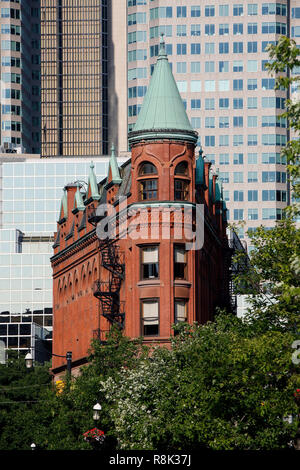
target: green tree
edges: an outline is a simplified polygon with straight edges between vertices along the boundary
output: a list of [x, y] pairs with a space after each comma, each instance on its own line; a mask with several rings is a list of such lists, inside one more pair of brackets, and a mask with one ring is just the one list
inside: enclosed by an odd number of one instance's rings
[[246, 322], [228, 315], [219, 315], [215, 322], [197, 326], [187, 327], [175, 338], [171, 350], [158, 348], [135, 369], [121, 369], [119, 378], [109, 377], [103, 381], [101, 386], [106, 398], [120, 448], [126, 450], [134, 449], [163, 450], [188, 450], [204, 448], [218, 450], [238, 449], [243, 450], [264, 450], [288, 448], [289, 443], [295, 436], [297, 428], [297, 419], [292, 420], [287, 417], [298, 416], [293, 394], [299, 383], [291, 358], [291, 345], [295, 336], [291, 333], [270, 331], [259, 335]]
[[[286, 111], [281, 115], [287, 119], [288, 126], [292, 132], [292, 138], [281, 151], [288, 163], [287, 168], [292, 191], [292, 204], [286, 208], [283, 220], [277, 222], [271, 230], [261, 226], [254, 232], [248, 233], [252, 245], [250, 270], [239, 273], [234, 279], [237, 292], [241, 294], [249, 294], [249, 319], [258, 319], [262, 329], [278, 328], [299, 331], [300, 322], [299, 317], [300, 291], [300, 243], [299, 226], [295, 223], [299, 216], [300, 176], [299, 164], [300, 146], [299, 132], [300, 128], [300, 76], [294, 73], [296, 68], [300, 66], [300, 52], [294, 40], [281, 36], [276, 45], [268, 45], [270, 63], [266, 65], [271, 75], [276, 76], [276, 88], [282, 88], [287, 90], [290, 97], [285, 101]], [[235, 261], [242, 263], [244, 254], [239, 252]]]
[[51, 376], [49, 373], [49, 364], [42, 366], [36, 366], [33, 371], [26, 370], [24, 357], [18, 358], [16, 353], [10, 351], [7, 363], [0, 365], [0, 450], [14, 450], [12, 449], [26, 450], [30, 449], [30, 445], [34, 440], [34, 428], [38, 422], [36, 411], [41, 396], [51, 385]]
[[[268, 45], [269, 56], [271, 60], [266, 66], [271, 74], [276, 76], [276, 89], [282, 87], [287, 90], [291, 96], [285, 102], [286, 111], [281, 115], [287, 118], [289, 127], [295, 133], [295, 138], [289, 141], [286, 146], [282, 150], [282, 154], [286, 156], [288, 164], [288, 169], [291, 177], [291, 181], [295, 199], [299, 199], [300, 195], [300, 171], [299, 166], [300, 144], [299, 136], [300, 128], [300, 97], [299, 93], [300, 87], [300, 76], [293, 73], [300, 65], [300, 51], [295, 41], [285, 36], [280, 36], [277, 45]], [[299, 212], [299, 205], [293, 207]], [[293, 85], [297, 91], [296, 93], [293, 93]]]
[[[300, 232], [292, 218], [289, 214], [285, 219], [278, 221], [272, 229], [267, 229], [262, 226], [249, 235], [253, 249], [251, 252], [250, 269], [239, 272], [234, 278], [236, 293], [248, 295], [249, 310], [246, 316], [249, 321], [258, 320], [254, 327], [260, 326], [263, 331], [272, 328], [299, 330], [300, 324], [299, 312], [300, 292], [299, 278], [300, 240]], [[245, 254], [241, 252], [236, 255], [235, 260], [242, 264]]]
[[[0, 449], [5, 450], [19, 449], [24, 450], [30, 449], [30, 443], [35, 442], [37, 449], [50, 450], [75, 450], [92, 449], [93, 445], [83, 440], [83, 433], [95, 426], [92, 415], [92, 409], [96, 402], [100, 401], [102, 408], [100, 420], [97, 426], [105, 431], [106, 438], [102, 447], [107, 450], [115, 448], [117, 444], [116, 437], [103, 395], [99, 392], [101, 380], [111, 377], [117, 377], [119, 370], [123, 367], [134, 369], [142, 358], [147, 354], [147, 350], [141, 346], [141, 340], [132, 341], [122, 335], [120, 330], [113, 328], [108, 336], [105, 346], [96, 340], [92, 342], [88, 364], [82, 368], [81, 375], [70, 380], [67, 375], [64, 379], [65, 386], [59, 391], [53, 383], [48, 369], [49, 365], [45, 367], [36, 367], [29, 371], [25, 368], [24, 358], [17, 359], [0, 368], [0, 385], [7, 386], [2, 388], [2, 402], [4, 406], [0, 410], [0, 422], [1, 426]], [[9, 399], [11, 404], [6, 404]]]

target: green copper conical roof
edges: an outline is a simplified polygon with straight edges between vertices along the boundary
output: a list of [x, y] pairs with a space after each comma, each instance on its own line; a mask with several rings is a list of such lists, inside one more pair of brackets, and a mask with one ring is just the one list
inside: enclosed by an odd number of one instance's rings
[[111, 174], [112, 182], [115, 184], [119, 184], [123, 181], [122, 180], [120, 176], [120, 173], [115, 152], [114, 144], [112, 144], [111, 149], [111, 155], [109, 163], [109, 174], [111, 170]]
[[59, 221], [66, 220], [68, 215], [68, 208], [67, 195], [67, 191], [65, 187], [63, 190], [64, 192], [61, 201], [60, 211], [59, 216]]
[[157, 61], [144, 99], [143, 104], [132, 132], [129, 133], [129, 142], [132, 143], [140, 140], [160, 138], [163, 137], [179, 139], [186, 139], [195, 143], [197, 142], [197, 133], [193, 129], [187, 115], [171, 69], [165, 49], [165, 44], [162, 36], [160, 44], [160, 49]]
[[83, 211], [85, 208], [83, 199], [82, 195], [80, 191], [80, 185], [81, 184], [77, 183], [77, 189], [75, 194], [73, 211]]
[[94, 164], [95, 163], [91, 162], [90, 167], [89, 177], [88, 182], [87, 195], [88, 201], [91, 197], [94, 200], [99, 200], [100, 198], [97, 182], [96, 176], [94, 170]]
[[218, 178], [216, 181], [216, 186], [215, 201], [218, 202], [222, 202], [222, 194], [223, 192], [222, 187], [222, 183]]

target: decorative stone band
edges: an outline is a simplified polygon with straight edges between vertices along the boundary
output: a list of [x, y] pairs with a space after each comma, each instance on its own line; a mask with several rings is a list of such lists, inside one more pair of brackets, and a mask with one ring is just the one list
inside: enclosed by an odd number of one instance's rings
[[143, 141], [158, 141], [162, 139], [167, 139], [173, 141], [173, 140], [178, 141], [190, 142], [196, 145], [198, 138], [198, 132], [194, 131], [175, 129], [150, 129], [148, 130], [132, 131], [128, 134], [128, 138], [130, 145], [134, 144], [139, 143]]

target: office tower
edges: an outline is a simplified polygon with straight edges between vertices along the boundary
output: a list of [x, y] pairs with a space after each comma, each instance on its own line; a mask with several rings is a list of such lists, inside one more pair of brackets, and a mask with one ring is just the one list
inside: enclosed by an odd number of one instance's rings
[[[118, 125], [123, 126], [118, 135], [124, 135], [132, 129], [136, 121], [159, 48], [159, 35], [164, 33], [167, 51], [174, 75], [192, 125], [199, 133], [198, 145], [202, 145], [206, 157], [218, 168], [229, 210], [229, 221], [237, 223], [245, 220], [246, 226], [239, 229], [240, 237], [246, 236], [246, 229], [252, 230], [261, 224], [270, 227], [274, 225], [274, 221], [281, 218], [283, 209], [289, 201], [289, 191], [286, 172], [286, 163], [280, 155], [281, 149], [290, 138], [286, 120], [277, 118], [284, 110], [284, 104], [288, 94], [283, 90], [274, 90], [275, 79], [266, 72], [265, 65], [269, 58], [266, 48], [269, 43], [275, 44], [281, 34], [289, 36], [300, 44], [300, 8], [297, 0], [268, 3], [262, 0], [248, 1], [217, 0], [203, 3], [192, 0], [173, 2], [166, 0], [128, 0], [127, 19], [128, 32], [127, 43], [128, 73], [126, 90], [119, 88], [120, 100], [128, 93], [128, 119], [126, 129], [123, 121]], [[116, 50], [118, 45], [118, 31], [113, 31], [112, 41]]]
[[41, 133], [41, 157], [102, 155], [108, 153], [107, 148], [108, 139], [107, 72], [107, 0], [87, 0], [83, 2], [78, 0], [41, 0]]
[[1, 133], [1, 143], [2, 149], [29, 153], [40, 153], [40, 17], [39, 0], [27, 0], [23, 1], [15, 0], [13, 1], [1, 1]]
[[[32, 344], [32, 331], [38, 332], [40, 337], [47, 337], [51, 342], [52, 334], [52, 311], [53, 307], [52, 276], [50, 261], [53, 251], [54, 238], [53, 233], [56, 228], [56, 222], [63, 193], [63, 186], [72, 181], [79, 180], [83, 189], [87, 186], [91, 158], [61, 158], [41, 159], [39, 155], [0, 154], [0, 340], [4, 341], [7, 348], [26, 351]], [[92, 159], [99, 179], [105, 178], [108, 170], [108, 158], [100, 157]]]

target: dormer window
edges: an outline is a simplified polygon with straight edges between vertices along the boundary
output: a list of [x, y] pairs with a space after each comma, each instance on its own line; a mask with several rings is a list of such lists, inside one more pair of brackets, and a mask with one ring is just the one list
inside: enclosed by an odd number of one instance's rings
[[143, 201], [144, 200], [153, 200], [157, 199], [158, 191], [158, 179], [157, 175], [158, 175], [157, 169], [154, 164], [149, 162], [145, 162], [140, 166], [138, 174], [140, 176], [138, 177], [139, 191], [139, 199]]
[[174, 190], [174, 199], [177, 200], [188, 200], [189, 198], [189, 187], [190, 181], [188, 173], [188, 163], [184, 161], [178, 164], [175, 169]]

